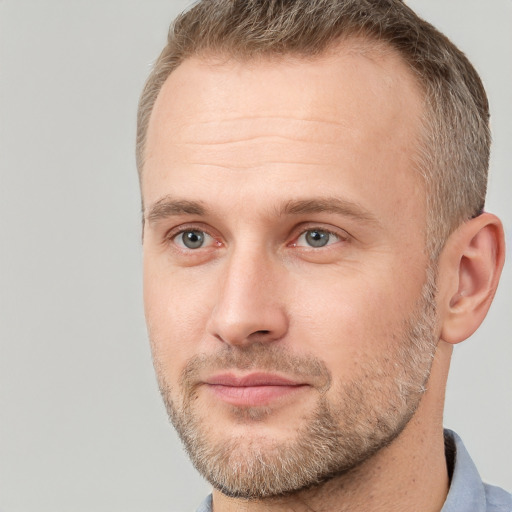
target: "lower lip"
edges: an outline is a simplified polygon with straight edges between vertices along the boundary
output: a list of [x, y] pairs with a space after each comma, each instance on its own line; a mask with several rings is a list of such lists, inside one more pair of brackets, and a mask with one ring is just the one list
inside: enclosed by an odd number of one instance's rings
[[307, 387], [303, 385], [269, 385], [247, 386], [235, 386], [217, 385], [209, 384], [208, 387], [216, 396], [225, 402], [232, 405], [244, 407], [259, 406], [263, 406], [269, 404], [270, 402], [290, 396]]

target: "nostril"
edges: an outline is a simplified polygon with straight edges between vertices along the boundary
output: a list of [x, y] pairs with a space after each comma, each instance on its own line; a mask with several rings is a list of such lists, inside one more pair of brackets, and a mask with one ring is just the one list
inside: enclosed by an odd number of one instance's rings
[[255, 331], [251, 333], [247, 339], [247, 341], [254, 342], [260, 342], [264, 343], [271, 340], [272, 338], [272, 330], [255, 330]]

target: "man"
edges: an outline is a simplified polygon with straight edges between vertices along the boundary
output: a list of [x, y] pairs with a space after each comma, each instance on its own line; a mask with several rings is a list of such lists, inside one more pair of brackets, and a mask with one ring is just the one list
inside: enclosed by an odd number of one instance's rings
[[137, 150], [144, 215], [144, 287], [147, 324], [160, 388], [170, 416], [195, 466], [215, 489], [199, 510], [296, 511], [511, 511], [512, 499], [506, 491], [483, 484], [460, 439], [442, 427], [444, 393], [452, 347], [475, 332], [486, 314], [496, 290], [504, 258], [504, 236], [499, 218], [483, 211], [489, 154], [488, 104], [480, 79], [464, 54], [399, 0], [204, 0], [177, 19], [140, 99]]

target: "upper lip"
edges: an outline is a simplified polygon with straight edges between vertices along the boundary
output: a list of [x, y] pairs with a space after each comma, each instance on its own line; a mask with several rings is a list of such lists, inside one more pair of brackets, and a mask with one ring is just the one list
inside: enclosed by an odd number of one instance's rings
[[241, 376], [231, 373], [224, 373], [215, 375], [205, 379], [205, 384], [237, 387], [268, 386], [297, 386], [302, 385], [305, 383], [295, 381], [276, 374], [264, 373], [259, 372]]

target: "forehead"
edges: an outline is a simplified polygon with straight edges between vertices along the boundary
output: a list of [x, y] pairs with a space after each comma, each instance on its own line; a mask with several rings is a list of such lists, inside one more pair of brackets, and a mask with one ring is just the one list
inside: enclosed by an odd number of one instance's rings
[[391, 189], [397, 197], [412, 197], [418, 210], [424, 201], [416, 196], [425, 194], [418, 175], [413, 170], [422, 117], [422, 94], [414, 77], [398, 55], [391, 51], [361, 51], [354, 45], [342, 45], [323, 55], [308, 59], [293, 57], [251, 59], [247, 62], [225, 58], [188, 58], [169, 76], [157, 99], [149, 122], [142, 186], [145, 205], [158, 200], [165, 190], [179, 187], [188, 195], [187, 183], [207, 183], [209, 188], [219, 186], [224, 195], [231, 187], [238, 197], [243, 197], [242, 185], [249, 182], [264, 196], [278, 200], [283, 191], [275, 177], [279, 175], [287, 184], [289, 194], [302, 194], [305, 185], [317, 187], [317, 195], [332, 193], [333, 183], [340, 184], [345, 195], [360, 196], [362, 187], [367, 189], [366, 197], [351, 197], [373, 202]]
[[[399, 55], [385, 44], [358, 39], [350, 39], [331, 47], [321, 55], [306, 58], [292, 55], [255, 57], [244, 60], [217, 55], [188, 58], [173, 71], [164, 84], [155, 103], [148, 128], [149, 143], [146, 152], [150, 156], [156, 128], [162, 133], [161, 129], [182, 127], [190, 121], [201, 122], [212, 122], [254, 114], [292, 115], [298, 118], [318, 117], [326, 120], [351, 122], [351, 127], [356, 128], [363, 114], [366, 119], [381, 120], [373, 126], [378, 130], [385, 121], [411, 121], [413, 125], [421, 115], [422, 91], [417, 80]], [[371, 127], [367, 124], [363, 127], [366, 131]]]

